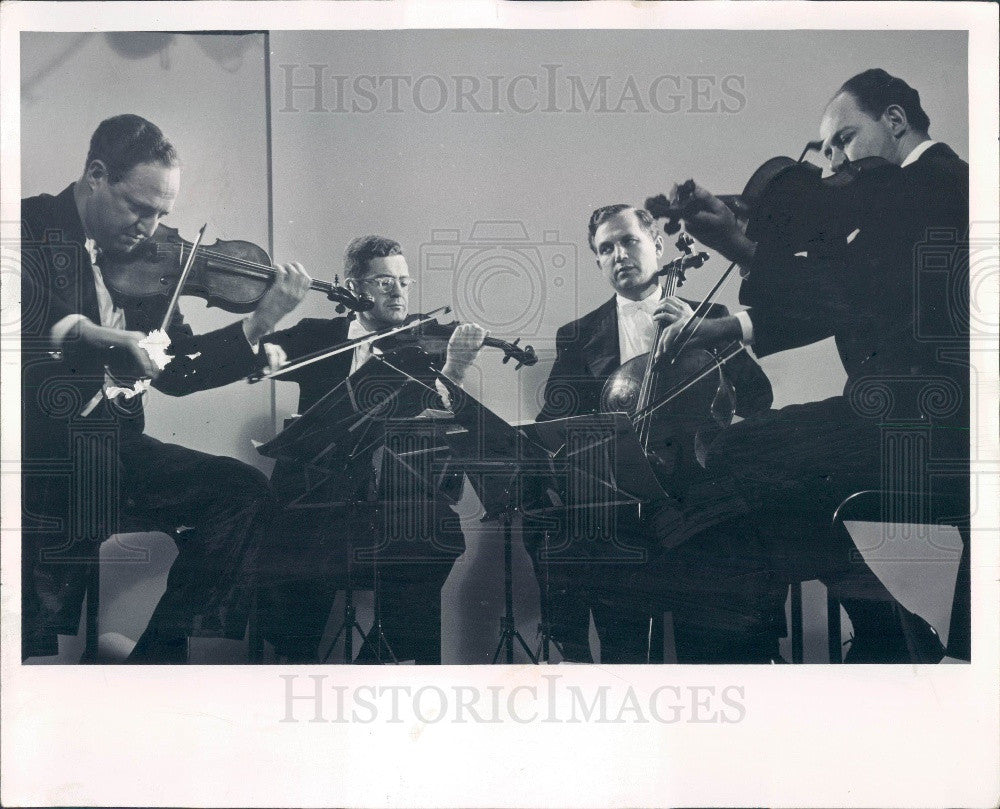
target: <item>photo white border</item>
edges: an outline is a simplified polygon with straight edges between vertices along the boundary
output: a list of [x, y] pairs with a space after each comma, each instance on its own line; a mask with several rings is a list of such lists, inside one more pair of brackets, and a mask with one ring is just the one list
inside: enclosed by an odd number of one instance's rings
[[[1000, 795], [1000, 696], [1000, 596], [997, 537], [983, 528], [998, 525], [997, 477], [977, 478], [979, 510], [972, 525], [973, 664], [945, 666], [622, 667], [600, 666], [434, 667], [23, 667], [19, 661], [19, 553], [15, 526], [19, 519], [17, 474], [2, 474], [2, 484], [2, 744], [0, 804], [7, 806], [571, 806], [756, 805], [779, 806], [995, 806]], [[997, 7], [984, 3], [608, 2], [544, 3], [468, 0], [457, 2], [377, 2], [4, 3], [0, 8], [0, 154], [0, 216], [7, 241], [20, 201], [19, 33], [23, 31], [507, 28], [823, 29], [968, 29], [972, 221], [997, 221], [999, 182], [997, 156]], [[630, 688], [644, 700], [659, 686], [743, 686], [746, 716], [738, 723], [502, 724], [279, 722], [285, 711], [283, 674], [326, 675], [326, 684], [463, 685], [547, 688], [546, 675], [589, 690], [609, 685], [612, 704], [620, 704]], [[19, 402], [17, 354], [3, 351], [2, 455], [5, 472], [19, 455]], [[997, 365], [995, 353], [972, 356], [982, 386], [976, 442], [997, 450]]]

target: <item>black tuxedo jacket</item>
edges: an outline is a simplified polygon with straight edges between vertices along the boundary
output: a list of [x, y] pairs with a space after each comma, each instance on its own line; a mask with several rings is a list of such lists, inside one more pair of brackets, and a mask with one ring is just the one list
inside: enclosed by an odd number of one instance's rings
[[[556, 347], [557, 355], [545, 387], [543, 408], [536, 419], [540, 421], [599, 412], [600, 393], [606, 381], [620, 365], [618, 318], [616, 299], [612, 299], [575, 321], [565, 325], [557, 331]], [[730, 360], [725, 367], [736, 392], [736, 414], [745, 417], [769, 408], [772, 401], [771, 385], [757, 363], [743, 352]], [[720, 317], [728, 315], [727, 307], [714, 303], [708, 311], [708, 317]]]
[[[293, 327], [275, 332], [265, 337], [263, 341], [281, 346], [288, 356], [289, 361], [336, 346], [346, 340], [353, 315], [328, 319], [305, 318]], [[349, 376], [354, 353], [350, 350], [284, 375], [280, 379], [298, 383], [300, 390], [298, 413], [304, 413], [327, 393]], [[431, 359], [436, 367], [442, 367], [445, 352], [431, 354]]]
[[[340, 317], [329, 319], [305, 318], [293, 327], [275, 332], [263, 340], [278, 345], [285, 351], [290, 361], [327, 348], [332, 348], [346, 340], [351, 317]], [[347, 351], [285, 375], [281, 379], [297, 383], [300, 389], [298, 412], [303, 413], [349, 375], [354, 352]]]
[[[59, 356], [53, 356], [52, 327], [69, 314], [79, 313], [100, 325], [97, 295], [90, 258], [85, 246], [85, 237], [70, 184], [59, 196], [43, 195], [22, 200], [22, 312], [21, 333], [22, 355], [22, 405], [25, 459], [68, 458], [70, 424], [116, 422], [122, 439], [141, 433], [144, 426], [141, 397], [111, 407], [105, 401], [85, 420], [78, 413], [104, 385], [104, 365], [113, 359], [109, 352], [97, 350], [69, 338], [61, 344]], [[155, 381], [153, 386], [169, 395], [178, 396], [224, 385], [250, 374], [260, 363], [246, 339], [240, 322], [197, 337], [177, 310], [168, 328], [174, 358]], [[124, 312], [128, 329], [147, 332], [160, 327], [168, 303], [164, 298], [141, 300], [117, 300]]]
[[915, 162], [901, 169], [874, 209], [872, 220], [848, 246], [842, 261], [825, 263], [808, 257], [779, 258], [758, 254], [741, 287], [740, 301], [749, 307], [754, 330], [754, 352], [760, 357], [833, 337], [848, 378], [848, 389], [866, 377], [899, 381], [904, 378], [950, 377], [968, 391], [968, 282], [969, 168], [948, 146], [938, 143], [927, 149]]

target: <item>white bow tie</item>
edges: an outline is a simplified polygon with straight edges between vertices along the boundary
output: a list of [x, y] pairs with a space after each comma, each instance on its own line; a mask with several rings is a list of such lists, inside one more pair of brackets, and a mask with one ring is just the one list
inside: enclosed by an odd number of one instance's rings
[[349, 324], [347, 339], [355, 339], [371, 333], [371, 331], [365, 328], [358, 319], [353, 319]]
[[633, 315], [641, 311], [651, 315], [655, 305], [651, 307], [647, 298], [640, 301], [619, 300], [619, 309], [622, 314], [629, 315]]

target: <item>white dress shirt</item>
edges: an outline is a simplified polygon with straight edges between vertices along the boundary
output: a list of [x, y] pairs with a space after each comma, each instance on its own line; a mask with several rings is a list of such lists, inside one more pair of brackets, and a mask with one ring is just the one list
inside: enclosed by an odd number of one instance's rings
[[[354, 350], [350, 372], [352, 374], [369, 360], [376, 351], [370, 343], [357, 346]], [[347, 340], [352, 340], [372, 333], [375, 329], [370, 329], [365, 327], [358, 318], [354, 318], [350, 322], [347, 335]]]
[[[84, 243], [90, 257], [95, 286], [101, 326], [125, 330], [126, 326], [124, 311], [116, 306], [104, 282], [98, 261], [99, 257], [94, 240], [87, 238]], [[67, 335], [79, 321], [85, 319], [85, 315], [78, 313], [73, 313], [63, 318], [52, 327], [51, 337], [55, 347], [60, 348]]]
[[657, 285], [647, 297], [640, 301], [633, 301], [620, 295], [616, 295], [618, 322], [620, 361], [623, 365], [632, 358], [647, 353], [651, 350], [657, 327], [652, 315], [661, 299], [660, 290]]
[[[122, 330], [126, 329], [126, 318], [123, 310], [116, 306], [104, 281], [99, 265], [99, 256], [94, 239], [87, 238], [84, 245], [89, 255], [93, 274], [101, 326]], [[74, 313], [63, 318], [53, 326], [51, 335], [55, 348], [59, 350], [68, 334], [85, 316], [80, 313]], [[102, 389], [82, 408], [80, 415], [85, 418], [92, 412], [108, 389], [115, 385], [113, 378], [106, 372]]]
[[915, 146], [899, 166], [905, 167], [917, 161], [923, 153], [932, 146], [936, 145], [937, 141], [928, 139]]

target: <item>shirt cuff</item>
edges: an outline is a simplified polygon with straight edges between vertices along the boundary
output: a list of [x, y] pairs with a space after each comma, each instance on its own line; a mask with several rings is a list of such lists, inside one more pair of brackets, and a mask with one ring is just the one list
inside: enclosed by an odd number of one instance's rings
[[444, 383], [439, 379], [435, 379], [434, 383], [437, 391], [446, 409], [451, 410], [451, 404], [449, 392]]
[[748, 311], [740, 311], [734, 314], [740, 325], [742, 336], [742, 342], [746, 345], [752, 345], [754, 337], [753, 324], [750, 315]]
[[248, 318], [244, 318], [241, 322], [243, 334], [254, 355], [259, 355], [260, 342], [251, 342], [247, 331]]
[[68, 334], [79, 322], [88, 320], [85, 315], [78, 313], [74, 313], [66, 316], [53, 325], [50, 334], [54, 350], [60, 350]]

